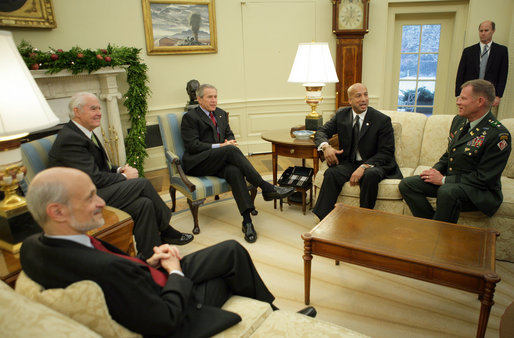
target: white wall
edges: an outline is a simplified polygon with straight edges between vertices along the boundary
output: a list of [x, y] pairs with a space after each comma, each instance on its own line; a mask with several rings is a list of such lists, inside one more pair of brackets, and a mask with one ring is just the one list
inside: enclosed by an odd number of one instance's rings
[[[332, 0], [249, 0], [245, 1], [229, 0], [219, 0], [215, 2], [218, 48], [218, 53], [214, 54], [146, 56], [145, 38], [141, 0], [52, 0], [58, 28], [52, 30], [30, 29], [11, 29], [17, 42], [25, 39], [35, 47], [46, 51], [49, 47], [67, 49], [77, 45], [83, 48], [103, 48], [109, 43], [121, 46], [130, 46], [143, 49], [141, 55], [149, 68], [149, 77], [152, 96], [149, 101], [148, 123], [155, 124], [157, 114], [182, 111], [188, 99], [185, 89], [187, 81], [194, 78], [217, 86], [219, 90], [219, 106], [230, 112], [232, 125], [245, 152], [270, 151], [270, 145], [260, 139], [260, 132], [270, 129], [285, 128], [302, 123], [308, 108], [304, 101], [304, 91], [301, 85], [287, 83], [287, 77], [294, 58], [298, 42], [327, 41], [335, 57], [335, 38], [332, 32]], [[372, 105], [382, 108], [385, 83], [384, 78], [387, 70], [386, 57], [388, 26], [388, 7], [405, 3], [414, 4], [424, 2], [420, 0], [370, 0], [370, 31], [364, 38], [363, 82], [368, 86]], [[514, 2], [510, 0], [470, 0], [466, 21], [466, 33], [463, 45], [453, 47], [460, 51], [463, 47], [478, 42], [477, 26], [479, 22], [490, 18], [497, 23], [497, 29], [494, 41], [513, 47], [513, 26]], [[323, 92], [325, 99], [320, 108], [326, 119], [334, 110], [334, 85], [327, 85]], [[151, 157], [144, 166], [148, 170], [165, 166], [161, 148], [149, 149]], [[513, 100], [504, 99], [500, 112], [500, 117], [514, 117]], [[514, 90], [513, 85], [514, 71], [511, 66], [511, 75], [505, 96], [513, 96]], [[123, 123], [128, 124], [128, 116], [125, 112], [122, 116]], [[449, 3], [441, 0], [434, 2]]]

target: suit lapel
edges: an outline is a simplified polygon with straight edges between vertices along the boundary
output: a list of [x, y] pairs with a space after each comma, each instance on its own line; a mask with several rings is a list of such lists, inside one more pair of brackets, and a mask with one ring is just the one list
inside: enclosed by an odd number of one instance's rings
[[[196, 111], [203, 123], [207, 125], [210, 128], [213, 139], [216, 140], [216, 144], [218, 142], [217, 131], [212, 121], [202, 109], [198, 106]], [[214, 113], [216, 117], [216, 110]]]
[[486, 65], [486, 69], [485, 73], [488, 73], [489, 69], [494, 62], [494, 59], [496, 55], [496, 44], [493, 42], [490, 49], [489, 54], [488, 60]]
[[472, 137], [470, 133], [472, 131], [470, 127], [470, 129], [467, 134], [461, 137], [462, 130], [467, 122], [467, 121], [468, 120], [464, 119], [457, 128], [457, 131], [454, 136], [453, 141], [452, 143], [451, 141], [451, 146], [457, 146], [463, 143], [465, 143], [471, 139]]
[[359, 135], [359, 142], [372, 125], [373, 115], [373, 113], [369, 107], [368, 106], [368, 110], [365, 116], [365, 118], [362, 122], [362, 123]]
[[[86, 139], [88, 143], [89, 147], [91, 151], [99, 153], [100, 155], [103, 159], [106, 165], [108, 166], [109, 160], [105, 150], [102, 145], [98, 137], [95, 136], [98, 141], [98, 146], [89, 138], [71, 121], [69, 123], [70, 128]], [[92, 134], [94, 134], [93, 131]]]
[[473, 50], [473, 57], [472, 59], [474, 60], [473, 65], [475, 67], [475, 71], [478, 77], [479, 72], [480, 68], [480, 58], [481, 52], [480, 43], [476, 44], [474, 49]]

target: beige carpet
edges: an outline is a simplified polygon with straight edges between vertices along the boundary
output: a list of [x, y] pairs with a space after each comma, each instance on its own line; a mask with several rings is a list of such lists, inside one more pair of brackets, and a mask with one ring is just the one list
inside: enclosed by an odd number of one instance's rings
[[[319, 318], [374, 337], [475, 337], [480, 307], [477, 295], [449, 288], [344, 263], [336, 267], [334, 261], [314, 255], [312, 270], [311, 303], [317, 308]], [[264, 202], [260, 193], [255, 201], [259, 214], [253, 218], [259, 239], [253, 244], [246, 243], [241, 232], [241, 219], [234, 201], [230, 198], [223, 201], [212, 202], [200, 207], [199, 218], [201, 232], [192, 243], [179, 248], [185, 254], [227, 239], [236, 239], [248, 249], [262, 277], [276, 298], [275, 303], [279, 308], [294, 311], [304, 307], [303, 252], [303, 242], [300, 236], [315, 226], [316, 222], [312, 214], [303, 215], [299, 206], [284, 206], [284, 212], [273, 209], [273, 202]], [[496, 303], [491, 312], [486, 337], [498, 337], [500, 319], [506, 308], [514, 299], [514, 263], [497, 261], [497, 272], [503, 280], [497, 286], [494, 299]], [[189, 210], [183, 210], [173, 215], [172, 225], [181, 231], [192, 232], [192, 217]]]

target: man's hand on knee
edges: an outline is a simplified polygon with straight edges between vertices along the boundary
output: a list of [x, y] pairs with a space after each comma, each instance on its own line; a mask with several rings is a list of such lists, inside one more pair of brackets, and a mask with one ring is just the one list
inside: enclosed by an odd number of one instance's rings
[[335, 149], [331, 146], [327, 144], [323, 149], [323, 154], [326, 160], [328, 165], [331, 166], [339, 164], [338, 160], [337, 155], [341, 154], [345, 151], [343, 150], [337, 150]]
[[123, 173], [127, 179], [131, 179], [138, 178], [139, 176], [138, 170], [126, 164], [126, 165], [122, 167], [119, 171], [122, 175]]
[[431, 169], [424, 170], [420, 175], [421, 179], [426, 183], [429, 183], [440, 186], [444, 183], [442, 182], [443, 178], [443, 175], [437, 170], [433, 168], [429, 168]]
[[353, 186], [358, 185], [361, 178], [362, 178], [365, 169], [363, 167], [359, 166], [352, 174], [352, 175], [350, 178], [350, 185]]

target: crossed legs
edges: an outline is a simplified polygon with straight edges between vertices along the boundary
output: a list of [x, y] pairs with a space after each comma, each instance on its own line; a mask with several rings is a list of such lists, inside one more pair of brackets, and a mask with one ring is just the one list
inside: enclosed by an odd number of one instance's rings
[[173, 237], [180, 237], [181, 233], [170, 226], [169, 222], [171, 218], [171, 211], [157, 193], [149, 181], [144, 178], [135, 178], [137, 179], [126, 180], [98, 190], [97, 194], [106, 201], [106, 204], [120, 209], [130, 214], [134, 221], [134, 229], [133, 231], [136, 242], [137, 249], [139, 254], [146, 258], [150, 257], [153, 253], [153, 247], [162, 244], [160, 233], [165, 231]]
[[233, 294], [247, 297], [267, 302], [271, 304], [275, 298], [270, 292], [259, 275], [248, 252], [236, 241], [232, 240], [228, 240], [185, 256], [181, 261], [181, 266], [185, 275], [193, 281], [196, 295], [202, 298], [205, 304], [222, 307], [220, 306]]

